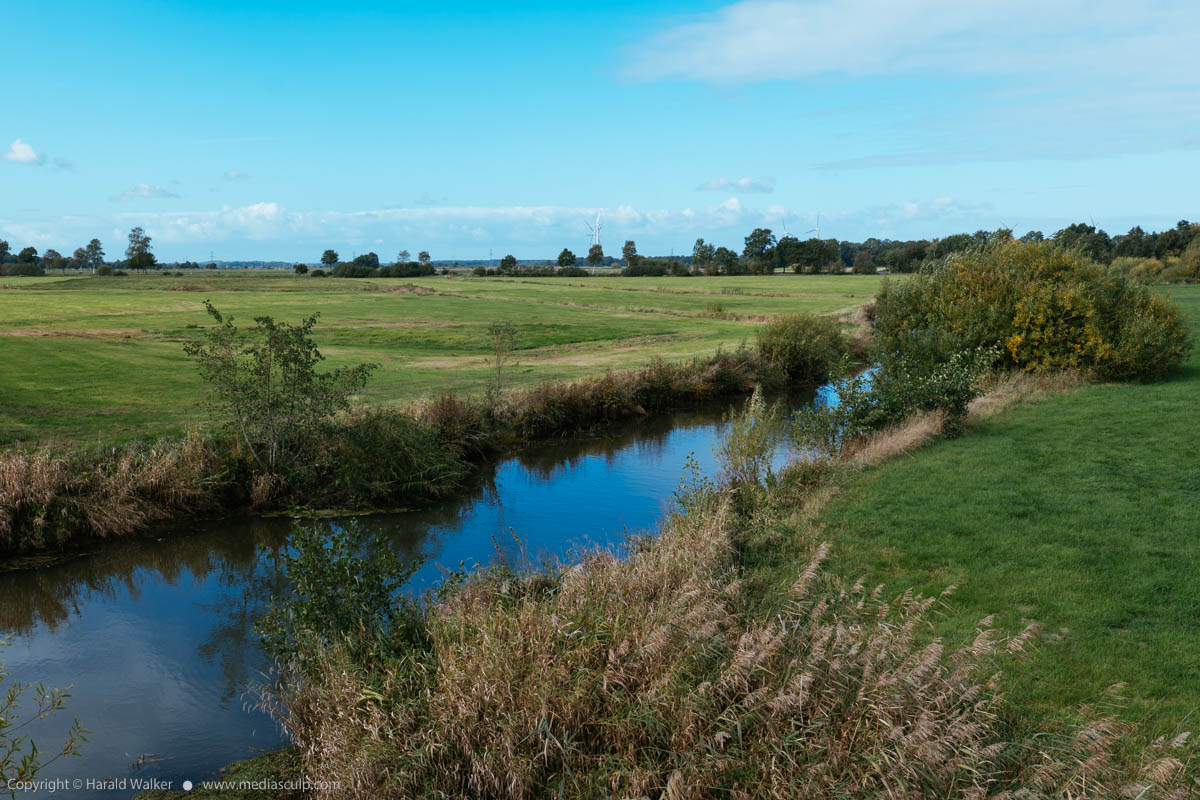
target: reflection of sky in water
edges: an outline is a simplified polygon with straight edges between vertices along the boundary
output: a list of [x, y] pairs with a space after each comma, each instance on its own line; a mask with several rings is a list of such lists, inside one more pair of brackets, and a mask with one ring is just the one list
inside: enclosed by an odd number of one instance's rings
[[[290, 522], [258, 519], [193, 524], [191, 535], [170, 534], [159, 540], [112, 543], [90, 554], [52, 566], [0, 575], [0, 628], [12, 632], [12, 646], [0, 651], [13, 680], [73, 687], [67, 715], [37, 724], [35, 739], [48, 751], [76, 717], [93, 732], [81, 755], [50, 766], [45, 777], [157, 777], [179, 781], [211, 776], [224, 764], [281, 745], [279, 730], [265, 714], [247, 708], [246, 685], [260, 679], [266, 666], [252, 629], [279, 581], [278, 558]], [[706, 475], [716, 473], [713, 445], [720, 430], [719, 416], [709, 412], [648, 421], [605, 438], [543, 446], [497, 464], [472, 495], [414, 512], [360, 518], [365, 528], [383, 535], [402, 554], [426, 559], [413, 580], [418, 590], [436, 584], [443, 568], [491, 562], [499, 550], [511, 563], [520, 563], [522, 546], [533, 560], [567, 554], [577, 546], [617, 546], [626, 531], [653, 530], [679, 482], [687, 456], [692, 453]]]

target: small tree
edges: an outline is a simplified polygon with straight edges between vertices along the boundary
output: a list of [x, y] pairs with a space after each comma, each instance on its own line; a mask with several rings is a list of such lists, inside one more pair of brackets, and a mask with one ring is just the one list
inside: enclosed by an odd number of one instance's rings
[[331, 267], [335, 265], [339, 262], [340, 258], [339, 254], [334, 249], [326, 249], [323, 253], [320, 259], [321, 264], [327, 267]]
[[43, 266], [49, 269], [62, 269], [66, 260], [56, 249], [47, 249], [43, 255]]
[[693, 248], [692, 261], [692, 268], [709, 272], [715, 259], [715, 246], [705, 242], [704, 238], [698, 238]]
[[307, 265], [303, 263], [299, 263], [294, 266], [294, 270], [297, 275], [304, 275], [309, 271]]
[[869, 252], [865, 250], [859, 250], [854, 259], [853, 270], [856, 274], [873, 275], [876, 271], [874, 262]]
[[492, 365], [495, 371], [492, 385], [488, 389], [488, 395], [491, 406], [494, 408], [498, 405], [504, 389], [504, 370], [506, 366], [511, 366], [513, 352], [516, 342], [516, 331], [511, 321], [506, 320], [502, 322], [494, 322], [489, 325], [488, 332], [492, 353]]
[[156, 258], [151, 251], [151, 237], [147, 235], [141, 226], [132, 228], [128, 236], [129, 244], [126, 251], [127, 265], [131, 268], [145, 270], [156, 265]]
[[306, 445], [324, 422], [349, 407], [350, 395], [363, 387], [376, 364], [361, 364], [318, 373], [316, 367], [323, 358], [311, 337], [319, 315], [314, 314], [297, 325], [276, 322], [269, 316], [255, 317], [256, 326], [248, 333], [234, 326], [232, 317], [226, 318], [206, 300], [205, 308], [217, 325], [205, 331], [204, 340], [185, 344], [184, 351], [197, 361], [201, 375], [209, 385], [214, 406], [247, 449], [261, 473], [278, 475], [299, 464], [306, 454]]
[[633, 265], [638, 256], [635, 242], [632, 240], [627, 240], [622, 247], [622, 257], [627, 267], [628, 266]]
[[586, 259], [589, 265], [593, 267], [599, 266], [603, 262], [604, 258], [602, 247], [598, 244], [594, 244], [589, 249]]
[[369, 252], [357, 256], [353, 259], [353, 263], [358, 266], [364, 267], [370, 269], [378, 269], [380, 265], [380, 260], [377, 254], [373, 252]]
[[517, 266], [517, 259], [511, 253], [502, 258], [499, 264], [499, 270], [504, 273], [511, 273], [515, 271]]
[[743, 268], [737, 253], [728, 248], [722, 246], [717, 248], [714, 257], [719, 269], [728, 275], [734, 275], [743, 273]]
[[27, 246], [20, 251], [17, 257], [17, 264], [33, 264], [37, 263], [37, 249], [31, 246]]
[[418, 260], [421, 264], [426, 265], [431, 264], [431, 257], [428, 251], [420, 251], [418, 255]]
[[5, 240], [0, 240], [0, 264], [9, 256], [10, 252], [10, 244]]
[[405, 248], [399, 251], [397, 258], [397, 263], [400, 264], [409, 263], [411, 259], [411, 255]]
[[571, 250], [564, 248], [558, 256], [557, 263], [559, 267], [572, 267], [576, 265], [577, 261], [577, 257]]

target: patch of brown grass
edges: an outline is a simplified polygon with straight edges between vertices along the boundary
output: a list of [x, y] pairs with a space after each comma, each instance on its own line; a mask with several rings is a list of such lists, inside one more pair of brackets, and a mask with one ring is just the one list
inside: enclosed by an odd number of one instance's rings
[[940, 437], [942, 433], [944, 420], [943, 415], [940, 411], [918, 413], [898, 425], [862, 437], [848, 445], [843, 455], [855, 463], [867, 465], [880, 463], [902, 454], [907, 454]]

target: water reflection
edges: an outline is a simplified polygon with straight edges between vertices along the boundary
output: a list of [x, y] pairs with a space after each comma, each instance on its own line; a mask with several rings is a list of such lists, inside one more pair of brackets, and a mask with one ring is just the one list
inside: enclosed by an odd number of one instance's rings
[[[68, 712], [94, 732], [81, 757], [57, 763], [50, 778], [152, 776], [179, 781], [209, 776], [226, 763], [280, 745], [279, 731], [265, 715], [247, 707], [246, 688], [268, 668], [252, 629], [274, 594], [286, 590], [280, 567], [290, 522], [283, 519], [240, 519], [190, 523], [156, 538], [108, 544], [89, 553], [27, 569], [0, 573], [0, 625], [14, 640], [2, 655], [16, 681], [74, 686]], [[438, 581], [444, 570], [505, 558], [560, 556], [579, 546], [611, 546], [628, 531], [654, 527], [677, 483], [689, 452], [710, 474], [714, 468], [713, 448], [724, 407], [648, 420], [595, 438], [542, 445], [485, 468], [467, 492], [439, 505], [405, 513], [364, 517], [363, 526], [382, 535], [403, 556], [424, 561], [413, 579], [415, 589], [427, 588]], [[44, 722], [36, 733], [47, 747], [66, 731], [70, 717]]]

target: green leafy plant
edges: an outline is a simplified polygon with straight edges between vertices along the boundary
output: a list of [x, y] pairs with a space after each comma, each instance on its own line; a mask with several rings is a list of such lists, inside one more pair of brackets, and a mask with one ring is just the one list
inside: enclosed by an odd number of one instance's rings
[[224, 316], [207, 300], [204, 307], [217, 324], [205, 331], [203, 340], [185, 344], [184, 351], [197, 362], [202, 376], [210, 386], [213, 402], [263, 474], [277, 475], [299, 464], [306, 456], [306, 443], [321, 423], [349, 407], [350, 396], [365, 385], [376, 365], [366, 363], [319, 373], [317, 366], [323, 358], [311, 336], [320, 314], [314, 314], [297, 325], [273, 320], [270, 316], [255, 317], [255, 327], [247, 332], [235, 326], [233, 318]]
[[[76, 719], [69, 729], [62, 746], [48, 759], [25, 731], [34, 723], [64, 710], [70, 694], [65, 690], [12, 682], [6, 686], [8, 675], [4, 668], [4, 662], [0, 659], [0, 791], [8, 790], [10, 797], [15, 797], [17, 788], [33, 779], [46, 767], [65, 756], [78, 755], [81, 745], [87, 741], [87, 732]], [[33, 688], [33, 709], [22, 714], [19, 704], [22, 694]], [[0, 637], [0, 650], [10, 644]]]
[[783, 371], [793, 382], [816, 384], [826, 381], [839, 360], [848, 350], [848, 341], [839, 323], [830, 318], [809, 314], [797, 314], [779, 318], [760, 327], [758, 331], [757, 342], [759, 354], [775, 367]]
[[386, 542], [368, 535], [355, 519], [343, 526], [326, 523], [297, 523], [292, 530], [289, 550], [284, 554], [284, 569], [291, 593], [275, 600], [256, 628], [269, 655], [279, 664], [304, 668], [309, 657], [320, 648], [342, 647], [357, 661], [368, 661], [401, 645], [424, 646], [423, 614], [418, 604], [400, 592], [420, 563], [404, 563]]

